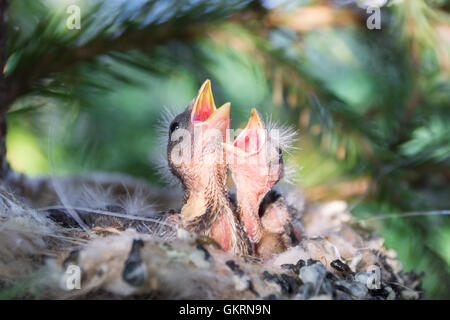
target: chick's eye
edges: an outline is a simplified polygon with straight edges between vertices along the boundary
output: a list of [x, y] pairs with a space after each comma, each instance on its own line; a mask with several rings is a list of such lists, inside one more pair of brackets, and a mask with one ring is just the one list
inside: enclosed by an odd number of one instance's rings
[[282, 155], [282, 151], [281, 148], [277, 148], [277, 151], [280, 156]]
[[171, 124], [170, 129], [170, 134], [172, 134], [175, 130], [179, 129], [179, 123], [177, 122], [175, 122]]

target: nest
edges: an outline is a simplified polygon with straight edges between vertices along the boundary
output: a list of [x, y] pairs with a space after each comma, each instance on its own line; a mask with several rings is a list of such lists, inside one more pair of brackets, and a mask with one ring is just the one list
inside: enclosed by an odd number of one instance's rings
[[[401, 262], [397, 260], [395, 251], [385, 248], [383, 239], [353, 223], [345, 201], [310, 204], [296, 204], [302, 214], [298, 218], [302, 223], [308, 236], [297, 245], [267, 261], [261, 261], [254, 257], [238, 257], [220, 250], [212, 239], [195, 235], [174, 227], [164, 214], [158, 214], [149, 209], [148, 198], [144, 192], [135, 192], [120, 200], [114, 192], [106, 192], [104, 188], [86, 189], [85, 184], [80, 184], [75, 189], [68, 179], [66, 190], [72, 201], [39, 209], [33, 208], [32, 202], [17, 198], [9, 191], [2, 189], [0, 207], [0, 298], [96, 299], [419, 299], [424, 297], [421, 287], [421, 274], [403, 271]], [[302, 199], [296, 190], [296, 196], [286, 198]]]

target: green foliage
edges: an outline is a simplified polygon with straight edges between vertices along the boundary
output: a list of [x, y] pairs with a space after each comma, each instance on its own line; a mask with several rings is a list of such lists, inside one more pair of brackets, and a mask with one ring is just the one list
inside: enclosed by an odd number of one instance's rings
[[[450, 298], [449, 249], [450, 222], [448, 216], [400, 217], [403, 212], [449, 209], [450, 115], [450, 58], [448, 1], [411, 0], [392, 3], [382, 9], [382, 30], [369, 30], [365, 28], [366, 11], [352, 4], [342, 5], [337, 9], [347, 10], [353, 18], [344, 24], [330, 22], [321, 26], [308, 26], [306, 21], [298, 19], [299, 29], [270, 16], [296, 14], [295, 8], [308, 8], [320, 4], [324, 14], [331, 14], [339, 1], [283, 1], [280, 7], [274, 8], [279, 1], [162, 1], [150, 0], [128, 1], [78, 1], [82, 11], [81, 30], [70, 30], [65, 27], [67, 15], [63, 1], [12, 1], [9, 13], [8, 63], [5, 69], [13, 96], [10, 101], [9, 126], [16, 134], [8, 137], [8, 149], [18, 151], [9, 157], [14, 167], [16, 158], [45, 155], [49, 163], [39, 165], [41, 172], [60, 174], [95, 170], [124, 172], [143, 177], [154, 183], [161, 183], [151, 162], [159, 152], [156, 126], [164, 107], [183, 107], [193, 98], [201, 83], [209, 77], [212, 81], [216, 104], [232, 102], [232, 125], [237, 128], [247, 119], [251, 108], [255, 107], [300, 128], [299, 149], [289, 157], [302, 168], [300, 185], [308, 190], [318, 187], [326, 189], [347, 182], [368, 179], [372, 188], [347, 196], [356, 217], [377, 217], [384, 214], [398, 214], [400, 218], [375, 220], [387, 244], [397, 251], [407, 270], [416, 269], [426, 271], [425, 289], [429, 297]], [[36, 166], [25, 167], [24, 172], [36, 173]], [[16, 148], [20, 143], [28, 148]]]
[[401, 146], [401, 151], [404, 156], [414, 158], [419, 162], [433, 161], [434, 162], [444, 162], [449, 160], [450, 148], [450, 126], [444, 121], [446, 120], [436, 117], [432, 117], [426, 124], [415, 129], [412, 133], [412, 138]]

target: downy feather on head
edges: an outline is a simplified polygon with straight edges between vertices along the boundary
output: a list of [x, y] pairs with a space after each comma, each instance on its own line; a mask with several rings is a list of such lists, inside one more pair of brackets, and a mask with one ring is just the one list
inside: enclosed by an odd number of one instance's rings
[[[282, 123], [278, 120], [274, 120], [271, 114], [266, 114], [265, 119], [265, 123], [268, 135], [273, 143], [279, 147], [283, 152], [284, 155], [289, 155], [300, 148], [295, 144], [298, 144], [299, 138], [299, 131], [292, 125]], [[281, 180], [289, 184], [297, 184], [300, 179], [299, 172], [302, 168], [295, 161], [293, 157], [283, 158], [284, 164], [284, 174]]]
[[165, 183], [169, 186], [174, 187], [179, 187], [181, 191], [181, 185], [179, 181], [173, 174], [170, 169], [167, 157], [167, 145], [169, 137], [169, 128], [171, 123], [175, 117], [183, 111], [185, 107], [180, 106], [176, 106], [170, 107], [164, 106], [159, 119], [158, 118], [156, 130], [158, 136], [157, 139], [157, 147], [156, 152], [151, 155], [150, 159], [151, 163], [155, 166], [157, 173]]

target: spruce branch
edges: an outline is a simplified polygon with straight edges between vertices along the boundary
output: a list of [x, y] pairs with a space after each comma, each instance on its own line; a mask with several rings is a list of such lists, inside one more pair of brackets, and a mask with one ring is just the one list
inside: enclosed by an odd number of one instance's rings
[[7, 0], [0, 0], [0, 182], [4, 179], [10, 170], [9, 164], [6, 158], [6, 134], [7, 130], [6, 117], [6, 113], [8, 104], [9, 104], [7, 99], [8, 95], [8, 88], [5, 77], [4, 73], [4, 69], [6, 62], [6, 57], [7, 23], [8, 19], [7, 12], [9, 1]]
[[[32, 90], [37, 82], [53, 75], [64, 71], [76, 64], [83, 61], [91, 61], [99, 56], [113, 52], [125, 52], [135, 49], [146, 50], [175, 41], [189, 42], [198, 37], [205, 35], [213, 22], [222, 20], [242, 11], [260, 10], [260, 8], [250, 5], [254, 2], [241, 0], [226, 1], [218, 5], [212, 10], [207, 10], [207, 3], [200, 2], [184, 13], [181, 2], [170, 8], [171, 13], [169, 18], [165, 18], [166, 11], [161, 13], [148, 24], [143, 23], [152, 12], [154, 5], [159, 2], [150, 0], [142, 6], [142, 12], [136, 17], [119, 14], [99, 30], [94, 31], [95, 36], [89, 38], [87, 42], [80, 45], [80, 39], [90, 32], [89, 28], [95, 26], [96, 15], [102, 10], [101, 6], [94, 9], [83, 18], [86, 23], [77, 34], [63, 36], [60, 40], [57, 35], [48, 32], [47, 23], [42, 21], [31, 36], [29, 44], [34, 36], [39, 38], [37, 46], [26, 48], [17, 48], [23, 51], [23, 55], [16, 67], [8, 77], [10, 91], [5, 100], [7, 107], [16, 99]], [[245, 15], [235, 15], [239, 17], [245, 20]], [[57, 43], [47, 49], [46, 45]], [[48, 34], [48, 38], [39, 36]], [[43, 48], [39, 47], [39, 43], [43, 44]]]

